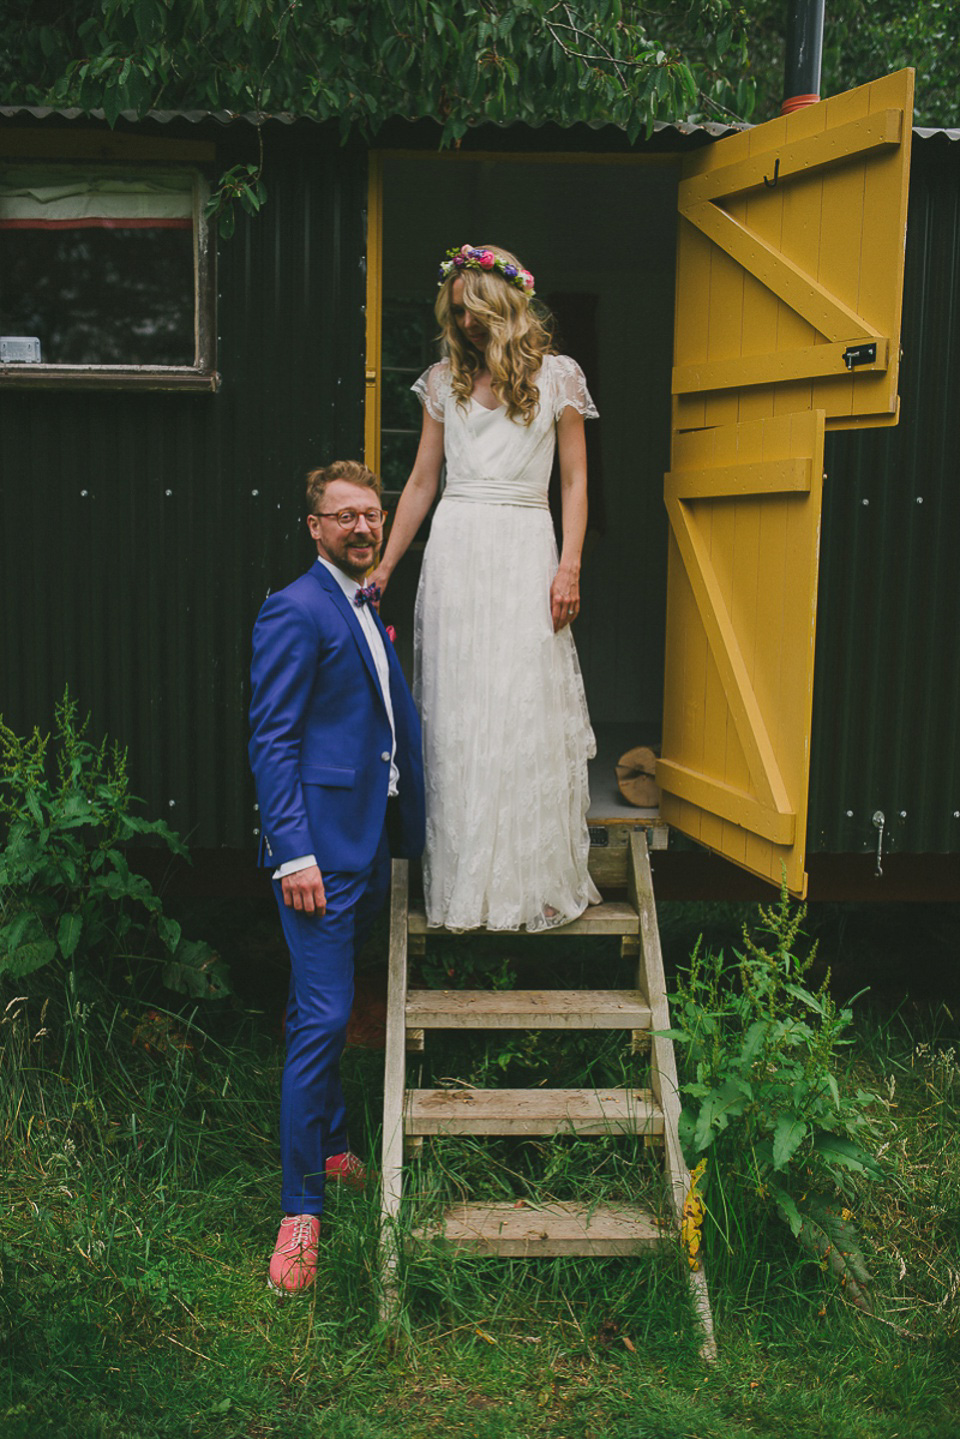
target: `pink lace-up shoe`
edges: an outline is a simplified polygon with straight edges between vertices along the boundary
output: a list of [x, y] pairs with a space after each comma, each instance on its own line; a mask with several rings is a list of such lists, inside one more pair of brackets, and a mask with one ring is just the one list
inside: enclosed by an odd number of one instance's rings
[[367, 1178], [367, 1170], [362, 1161], [351, 1150], [340, 1154], [329, 1156], [325, 1162], [325, 1175], [327, 1180], [341, 1183], [355, 1189], [360, 1189], [365, 1185]]
[[269, 1270], [269, 1287], [279, 1293], [295, 1293], [307, 1288], [315, 1281], [318, 1255], [318, 1244], [321, 1222], [319, 1216], [303, 1214], [284, 1217], [281, 1223]]

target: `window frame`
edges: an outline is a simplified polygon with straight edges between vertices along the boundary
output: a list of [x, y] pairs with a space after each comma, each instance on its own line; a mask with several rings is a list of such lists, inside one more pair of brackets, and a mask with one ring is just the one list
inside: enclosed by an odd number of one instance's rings
[[195, 363], [185, 366], [33, 363], [0, 364], [0, 389], [147, 390], [216, 392], [221, 382], [216, 367], [216, 238], [204, 215], [216, 156], [214, 144], [201, 141], [172, 141], [94, 131], [72, 131], [67, 128], [50, 131], [15, 129], [0, 133], [0, 161], [37, 166], [75, 164], [78, 170], [108, 168], [143, 174], [158, 168], [190, 171], [193, 197]]

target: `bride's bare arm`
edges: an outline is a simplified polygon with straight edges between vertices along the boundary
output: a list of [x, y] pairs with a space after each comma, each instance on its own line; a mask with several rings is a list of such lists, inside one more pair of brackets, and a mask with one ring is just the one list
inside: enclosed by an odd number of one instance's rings
[[561, 499], [563, 540], [558, 569], [551, 587], [550, 598], [554, 631], [558, 632], [579, 613], [580, 596], [579, 587], [581, 556], [587, 525], [587, 466], [583, 416], [573, 406], [567, 406], [561, 413], [557, 426], [557, 441], [561, 480]]
[[379, 565], [370, 577], [370, 581], [385, 589], [394, 570], [416, 534], [436, 495], [444, 454], [444, 427], [424, 409], [421, 436], [415, 462], [398, 502], [388, 541]]

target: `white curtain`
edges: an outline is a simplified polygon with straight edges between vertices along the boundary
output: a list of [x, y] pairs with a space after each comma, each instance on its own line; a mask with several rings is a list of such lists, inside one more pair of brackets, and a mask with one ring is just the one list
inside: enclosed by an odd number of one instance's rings
[[57, 167], [0, 170], [0, 228], [67, 227], [182, 226], [193, 224], [195, 177], [190, 171], [158, 171], [132, 178], [112, 172], [93, 172]]

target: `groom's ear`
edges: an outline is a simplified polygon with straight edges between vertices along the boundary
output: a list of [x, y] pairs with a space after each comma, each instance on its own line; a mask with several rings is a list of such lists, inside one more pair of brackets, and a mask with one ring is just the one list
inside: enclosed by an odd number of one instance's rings
[[309, 513], [306, 517], [307, 527], [312, 539], [316, 542], [320, 540], [321, 530], [320, 528], [321, 524], [320, 519], [315, 515]]

